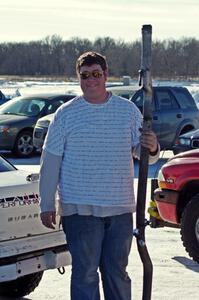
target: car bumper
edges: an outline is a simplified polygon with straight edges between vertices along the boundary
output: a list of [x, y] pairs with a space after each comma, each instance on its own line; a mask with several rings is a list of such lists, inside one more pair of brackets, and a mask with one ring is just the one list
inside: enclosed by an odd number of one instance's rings
[[64, 231], [60, 230], [61, 231], [50, 232], [27, 237], [3, 241], [1, 241], [0, 262], [0, 282], [10, 281], [22, 276], [49, 269], [57, 268], [71, 264], [71, 257], [66, 243]]
[[154, 192], [154, 198], [156, 202], [159, 214], [163, 220], [169, 223], [175, 224], [179, 224], [180, 222], [177, 213], [177, 207], [179, 195], [179, 193], [175, 191], [165, 190], [160, 189], [156, 189]]
[[14, 135], [7, 134], [1, 133], [0, 134], [0, 150], [12, 150], [14, 146], [16, 136]]
[[71, 264], [71, 257], [69, 252], [67, 249], [66, 245], [62, 245], [64, 246], [59, 246], [55, 248], [43, 251], [39, 251], [31, 254], [26, 259], [22, 258], [21, 261], [19, 258], [15, 263], [5, 264], [0, 267], [0, 282], [3, 282], [15, 280], [20, 277], [30, 274], [51, 269], [60, 268]]

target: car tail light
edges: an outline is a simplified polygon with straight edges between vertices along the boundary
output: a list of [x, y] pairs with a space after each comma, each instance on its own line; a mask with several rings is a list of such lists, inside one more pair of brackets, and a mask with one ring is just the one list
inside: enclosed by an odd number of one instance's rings
[[9, 127], [5, 125], [1, 125], [3, 126], [0, 126], [0, 132], [5, 133], [9, 132]]

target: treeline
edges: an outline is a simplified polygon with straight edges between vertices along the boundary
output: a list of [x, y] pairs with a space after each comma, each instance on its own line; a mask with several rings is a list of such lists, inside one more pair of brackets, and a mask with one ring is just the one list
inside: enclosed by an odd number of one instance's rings
[[[119, 77], [125, 75], [131, 76], [132, 78], [137, 77], [140, 65], [141, 45], [139, 40], [132, 42], [125, 42], [121, 40], [115, 40], [109, 37], [102, 38], [98, 38], [93, 42], [87, 39], [74, 38], [69, 40], [63, 40], [59, 35], [53, 35], [38, 41], [24, 42], [18, 42], [0, 43], [0, 75], [47, 76], [65, 76], [69, 78], [75, 77], [75, 62], [78, 56], [82, 53], [89, 50], [97, 51], [105, 55], [108, 61], [110, 76]], [[179, 40], [172, 40], [154, 41], [152, 53], [153, 57], [152, 69], [153, 77], [164, 78], [197, 78], [199, 75], [199, 40], [192, 38], [183, 38]]]

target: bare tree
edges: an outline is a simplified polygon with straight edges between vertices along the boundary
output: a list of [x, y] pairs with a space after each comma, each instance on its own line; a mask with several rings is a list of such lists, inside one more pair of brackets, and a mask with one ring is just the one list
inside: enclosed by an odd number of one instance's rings
[[[75, 62], [78, 56], [85, 51], [94, 50], [102, 53], [108, 58], [110, 75], [117, 77], [128, 75], [132, 77], [138, 77], [141, 44], [139, 40], [127, 43], [122, 40], [115, 40], [109, 37], [98, 37], [92, 42], [87, 39], [82, 39], [75, 37], [69, 40], [65, 41], [57, 34], [45, 37], [44, 39], [36, 41], [12, 43], [0, 43], [0, 75], [36, 75], [66, 76], [70, 78], [75, 76]], [[187, 78], [198, 77], [199, 71], [199, 40], [192, 38], [184, 38], [180, 40], [166, 40], [153, 42], [153, 70], [152, 68], [153, 77], [164, 78]]]

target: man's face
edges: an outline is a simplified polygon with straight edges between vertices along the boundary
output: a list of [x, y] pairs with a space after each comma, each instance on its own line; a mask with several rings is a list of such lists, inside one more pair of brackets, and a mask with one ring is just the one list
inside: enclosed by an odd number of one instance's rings
[[80, 81], [80, 85], [82, 90], [85, 97], [89, 98], [98, 97], [105, 92], [105, 85], [107, 78], [107, 71], [103, 71], [100, 65], [96, 64], [94, 64], [90, 66], [82, 66], [80, 69], [79, 75], [78, 76]]

